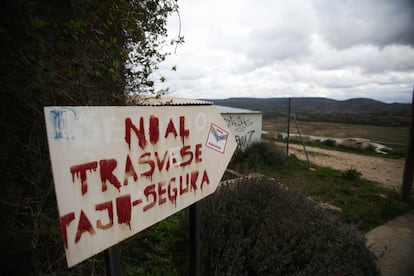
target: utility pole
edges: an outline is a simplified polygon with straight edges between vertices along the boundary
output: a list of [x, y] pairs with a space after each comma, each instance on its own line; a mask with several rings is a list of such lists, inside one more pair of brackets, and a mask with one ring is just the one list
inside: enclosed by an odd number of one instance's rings
[[300, 129], [298, 126], [295, 113], [293, 113], [294, 120], [296, 128], [299, 134], [300, 141], [303, 147], [304, 152], [307, 160], [309, 170], [311, 167], [311, 166], [308, 155], [302, 136]]
[[286, 151], [286, 155], [289, 156], [289, 146], [290, 130], [290, 125], [291, 109], [291, 98], [289, 98], [288, 101], [288, 119], [287, 136], [287, 140]]
[[413, 181], [414, 165], [414, 86], [413, 88], [411, 108], [411, 119], [409, 137], [407, 155], [404, 168], [403, 181], [401, 189], [401, 196], [402, 200], [408, 202], [410, 199]]

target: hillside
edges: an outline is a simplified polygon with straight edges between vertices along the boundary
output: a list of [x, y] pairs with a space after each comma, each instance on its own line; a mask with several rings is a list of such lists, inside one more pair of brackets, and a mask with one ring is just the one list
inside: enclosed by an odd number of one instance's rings
[[[325, 98], [307, 98], [291, 98], [291, 111], [295, 113], [298, 119], [310, 121], [322, 121], [361, 124], [392, 126], [408, 126], [410, 118], [410, 104], [393, 103], [389, 104], [370, 99], [362, 98], [358, 98], [341, 101]], [[227, 99], [204, 99], [213, 102], [217, 105], [221, 105], [233, 107], [250, 109], [263, 112], [265, 118], [269, 118], [286, 117], [288, 110], [288, 98], [229, 98]]]

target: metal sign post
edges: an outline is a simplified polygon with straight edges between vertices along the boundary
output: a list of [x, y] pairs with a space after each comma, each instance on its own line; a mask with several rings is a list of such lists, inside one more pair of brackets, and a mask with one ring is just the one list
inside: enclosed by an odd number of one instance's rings
[[195, 203], [189, 207], [190, 215], [189, 213], [190, 225], [190, 276], [199, 276], [201, 271], [200, 266], [201, 261], [200, 254], [200, 207], [198, 203]]
[[118, 245], [117, 244], [105, 250], [105, 257], [106, 271], [108, 276], [121, 276], [121, 270], [120, 257]]

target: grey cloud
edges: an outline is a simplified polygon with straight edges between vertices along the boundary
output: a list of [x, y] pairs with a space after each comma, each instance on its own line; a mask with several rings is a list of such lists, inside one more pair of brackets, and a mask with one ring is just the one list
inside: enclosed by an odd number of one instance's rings
[[314, 3], [316, 12], [319, 19], [319, 29], [321, 33], [331, 44], [340, 49], [363, 44], [373, 44], [381, 47], [392, 44], [400, 44], [414, 46], [414, 5], [412, 0], [362, 0], [337, 1], [319, 0], [315, 0]]
[[318, 48], [314, 47], [314, 52], [310, 60], [315, 67], [322, 70], [333, 70], [339, 68], [355, 67], [361, 69], [363, 73], [377, 73], [393, 71], [397, 71], [401, 72], [414, 70], [414, 50], [408, 46], [396, 45], [392, 45], [380, 48], [372, 45], [361, 45], [341, 50], [337, 50], [333, 48], [320, 46]]

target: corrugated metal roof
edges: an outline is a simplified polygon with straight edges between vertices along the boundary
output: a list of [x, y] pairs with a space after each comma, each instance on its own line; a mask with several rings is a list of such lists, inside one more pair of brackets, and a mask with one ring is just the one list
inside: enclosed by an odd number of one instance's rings
[[199, 105], [210, 105], [213, 103], [211, 102], [193, 99], [178, 98], [168, 97], [145, 97], [137, 96], [135, 97], [130, 97], [129, 99], [129, 103], [132, 104], [143, 106], [178, 106]]
[[256, 114], [260, 114], [263, 112], [257, 111], [255, 111], [247, 109], [236, 108], [224, 106], [217, 105], [213, 105], [219, 110], [220, 113], [225, 114], [242, 114], [247, 113], [252, 114], [252, 113]]

